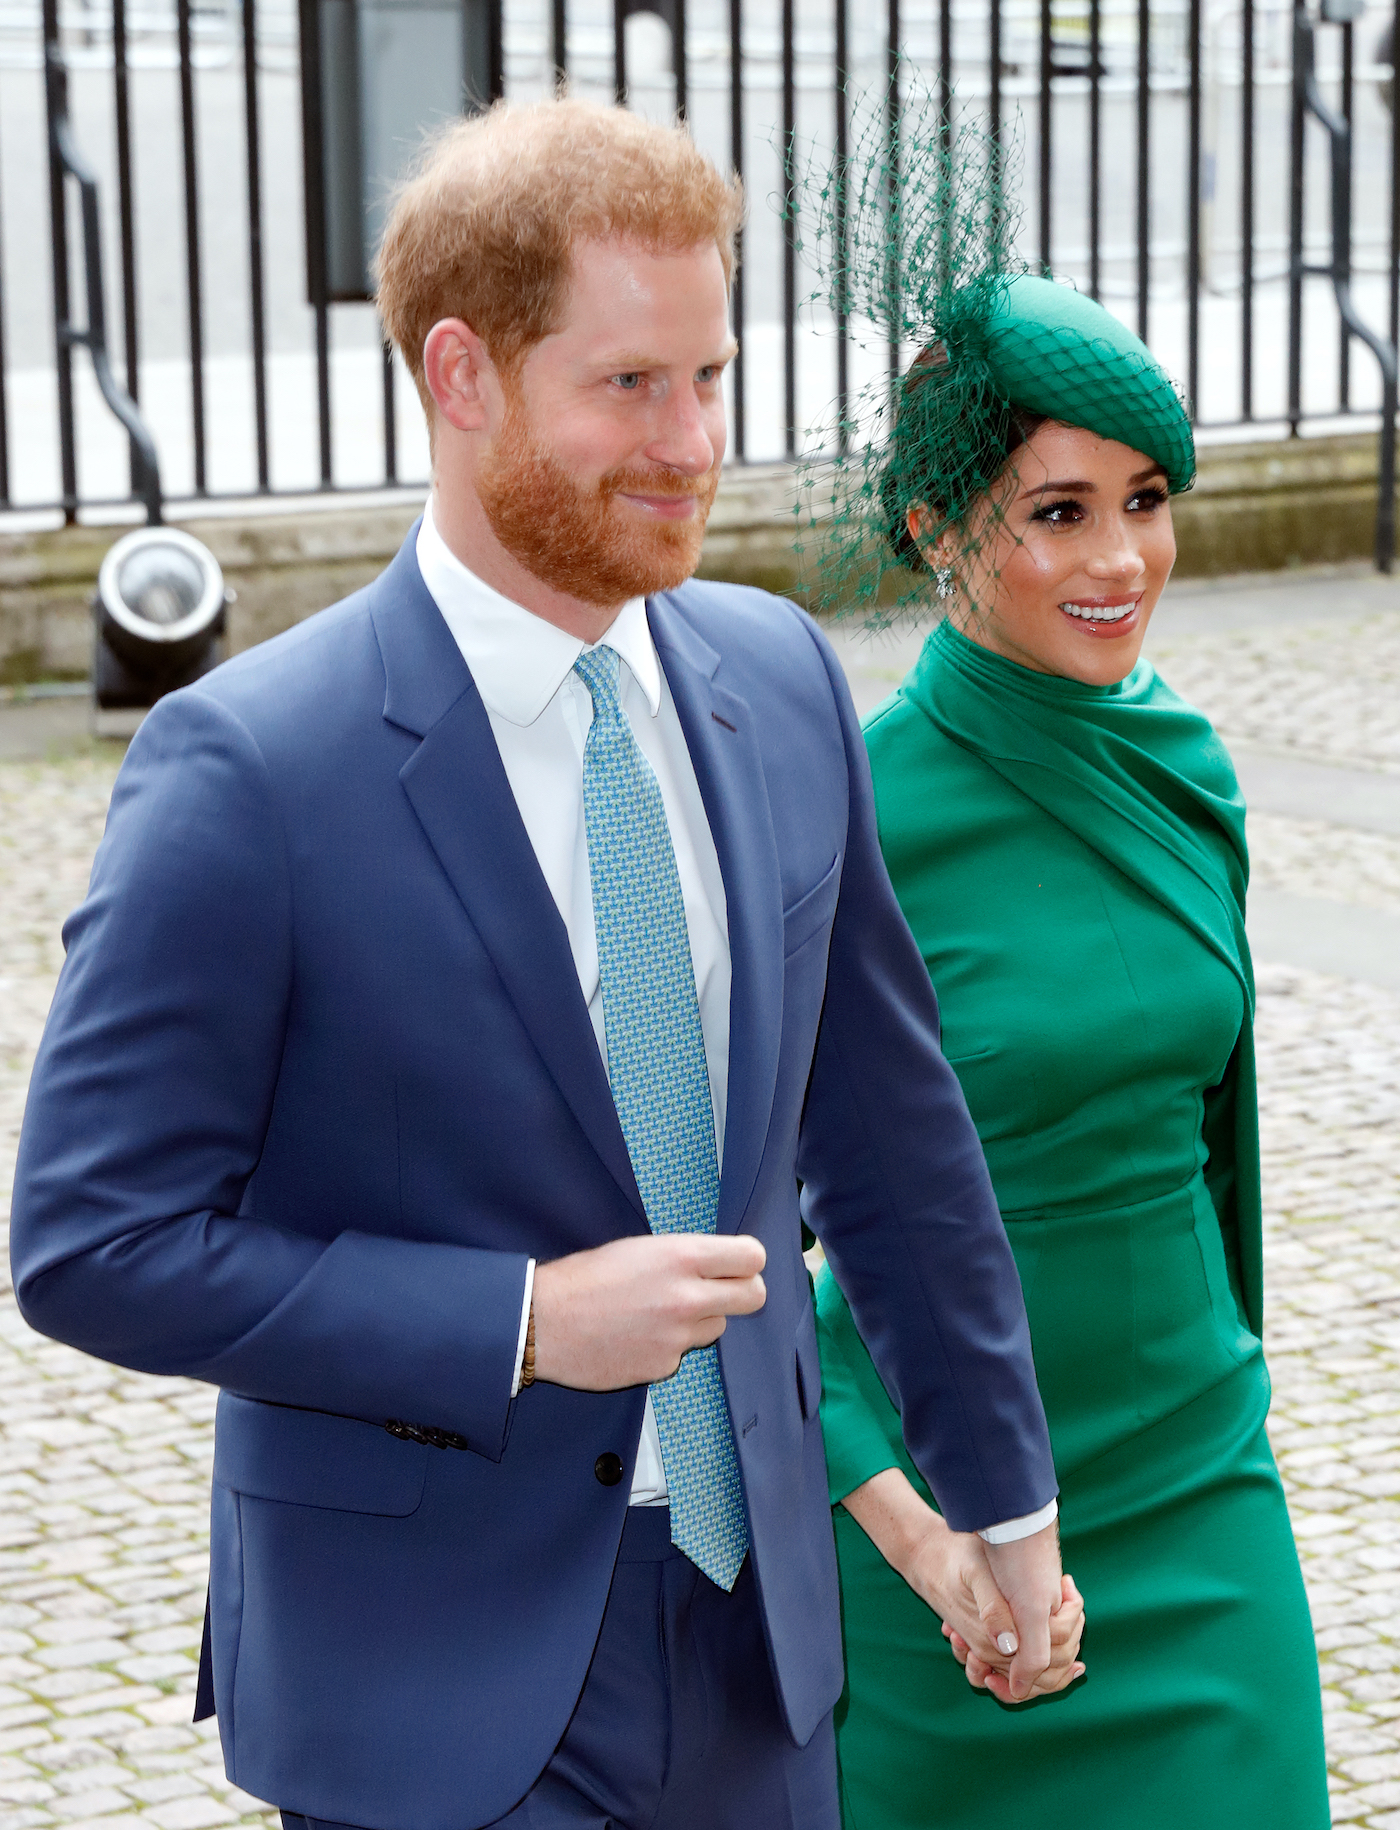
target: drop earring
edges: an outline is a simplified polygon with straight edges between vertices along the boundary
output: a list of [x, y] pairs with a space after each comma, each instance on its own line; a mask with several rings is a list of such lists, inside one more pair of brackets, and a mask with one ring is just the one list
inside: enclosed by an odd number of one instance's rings
[[945, 600], [955, 595], [955, 585], [951, 568], [943, 567], [936, 572], [936, 592], [938, 597]]

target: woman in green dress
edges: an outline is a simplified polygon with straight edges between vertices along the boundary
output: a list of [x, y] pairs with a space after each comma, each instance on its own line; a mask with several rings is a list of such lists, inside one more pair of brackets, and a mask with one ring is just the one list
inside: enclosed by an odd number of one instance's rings
[[1193, 480], [1191, 432], [1177, 395], [1146, 349], [1097, 304], [1047, 280], [1024, 275], [983, 286], [951, 329], [939, 323], [907, 375], [875, 500], [902, 558], [935, 576], [945, 612], [908, 679], [865, 725], [882, 843], [894, 886], [941, 998], [944, 1045], [977, 1125], [1021, 1276], [1059, 1477], [1061, 1549], [1088, 1608], [1082, 1663], [1073, 1663], [1078, 1601], [1063, 1610], [1058, 1690], [1012, 1708], [996, 1653], [967, 1624], [965, 1577], [981, 1546], [948, 1531], [902, 1440], [899, 1419], [829, 1268], [816, 1278], [824, 1420], [842, 1588], [848, 1686], [836, 1715], [847, 1830], [977, 1830], [1006, 1821], [1044, 1830], [1187, 1826], [1192, 1830], [1318, 1830], [1329, 1823], [1316, 1655], [1295, 1546], [1265, 1427], [1270, 1388], [1261, 1345], [1261, 1223], [1243, 807], [1229, 757], [1211, 727], [1139, 657], [1146, 625], [1175, 558], [1169, 497]]

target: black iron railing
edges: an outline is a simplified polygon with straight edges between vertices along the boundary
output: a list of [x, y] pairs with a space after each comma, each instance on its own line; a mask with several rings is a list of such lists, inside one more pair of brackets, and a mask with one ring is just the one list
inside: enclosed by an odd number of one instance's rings
[[[1382, 397], [1375, 552], [1377, 568], [1390, 572], [1395, 552], [1395, 461], [1397, 386], [1397, 354], [1394, 341], [1381, 336], [1360, 314], [1353, 295], [1352, 219], [1353, 160], [1351, 115], [1354, 96], [1352, 19], [1339, 21], [1344, 36], [1341, 108], [1329, 106], [1318, 83], [1316, 69], [1316, 25], [1302, 4], [1295, 10], [1291, 191], [1289, 387], [1290, 424], [1296, 435], [1302, 419], [1302, 287], [1309, 274], [1331, 281], [1342, 329], [1338, 358], [1338, 397], [1347, 404], [1351, 391], [1350, 353], [1352, 340], [1360, 341], [1373, 353], [1381, 373]], [[1327, 263], [1309, 262], [1304, 249], [1304, 136], [1309, 115], [1321, 124], [1328, 137], [1330, 156], [1331, 247]], [[1396, 273], [1393, 268], [1391, 292], [1393, 324]]]
[[[49, 138], [50, 208], [54, 246], [65, 256], [54, 264], [55, 351], [65, 512], [76, 510], [76, 458], [72, 404], [72, 353], [75, 348], [87, 349], [102, 398], [129, 436], [131, 492], [143, 501], [150, 525], [162, 520], [162, 494], [156, 446], [129, 392], [114, 378], [107, 346], [104, 281], [97, 181], [77, 148], [69, 115], [67, 74], [57, 48], [56, 0], [45, 0], [45, 91]], [[67, 255], [67, 183], [74, 180], [81, 198], [81, 225], [86, 301], [86, 323], [80, 326], [72, 316]]]
[[[936, 95], [950, 134], [969, 118], [996, 125], [1019, 148], [1026, 257], [1100, 296], [1150, 340], [1182, 380], [1202, 429], [1259, 426], [1286, 433], [1394, 419], [1384, 354], [1400, 321], [1400, 144], [1391, 107], [1394, 3], [1375, 0], [1356, 22], [1328, 23], [1292, 0], [887, 0], [880, 8], [823, 0], [467, 0], [489, 9], [488, 92], [539, 96], [565, 74], [577, 92], [666, 115], [679, 109], [706, 150], [745, 177], [752, 209], [733, 307], [741, 348], [731, 384], [731, 451], [742, 461], [795, 453], [823, 408], [868, 380], [869, 356], [843, 299], [827, 323], [803, 308], [811, 283], [784, 202], [783, 149], [790, 137], [840, 150], [857, 97], [877, 95], [900, 70]], [[0, 119], [10, 120], [0, 163], [0, 508], [95, 508], [142, 495], [149, 477], [140, 449], [116, 444], [74, 344], [107, 350], [95, 259], [107, 248], [125, 393], [153, 428], [170, 501], [421, 484], [427, 461], [412, 388], [381, 347], [371, 307], [330, 286], [327, 269], [317, 0], [45, 0], [31, 27], [0, 19]], [[65, 88], [67, 137], [23, 145], [38, 70], [52, 97]], [[84, 166], [86, 241], [74, 251], [60, 194]], [[32, 206], [34, 171], [47, 156], [57, 202], [47, 223]], [[87, 272], [87, 332], [73, 333], [70, 268]], [[1381, 373], [1349, 361], [1354, 337], [1373, 350]], [[51, 304], [31, 279], [52, 272]], [[122, 388], [109, 363], [103, 395]], [[1325, 129], [1299, 136], [1302, 114]]]

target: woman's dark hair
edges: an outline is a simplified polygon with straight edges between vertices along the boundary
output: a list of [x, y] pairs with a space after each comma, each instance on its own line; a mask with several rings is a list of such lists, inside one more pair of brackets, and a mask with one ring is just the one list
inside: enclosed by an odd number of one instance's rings
[[1049, 416], [994, 396], [989, 384], [966, 386], [954, 373], [946, 345], [939, 340], [922, 351], [905, 375], [894, 432], [879, 483], [887, 540], [902, 563], [914, 572], [929, 569], [918, 544], [907, 531], [907, 513], [911, 504], [924, 501], [945, 526], [960, 519], [974, 499], [994, 482], [1014, 452], [1030, 439]]

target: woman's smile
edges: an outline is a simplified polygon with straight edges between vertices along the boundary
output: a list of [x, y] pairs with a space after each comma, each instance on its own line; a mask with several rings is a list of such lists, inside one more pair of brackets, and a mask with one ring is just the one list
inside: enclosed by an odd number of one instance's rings
[[1140, 592], [1127, 597], [1104, 598], [1082, 597], [1059, 603], [1060, 611], [1075, 622], [1079, 632], [1090, 639], [1102, 640], [1120, 637], [1137, 629], [1144, 594]]

